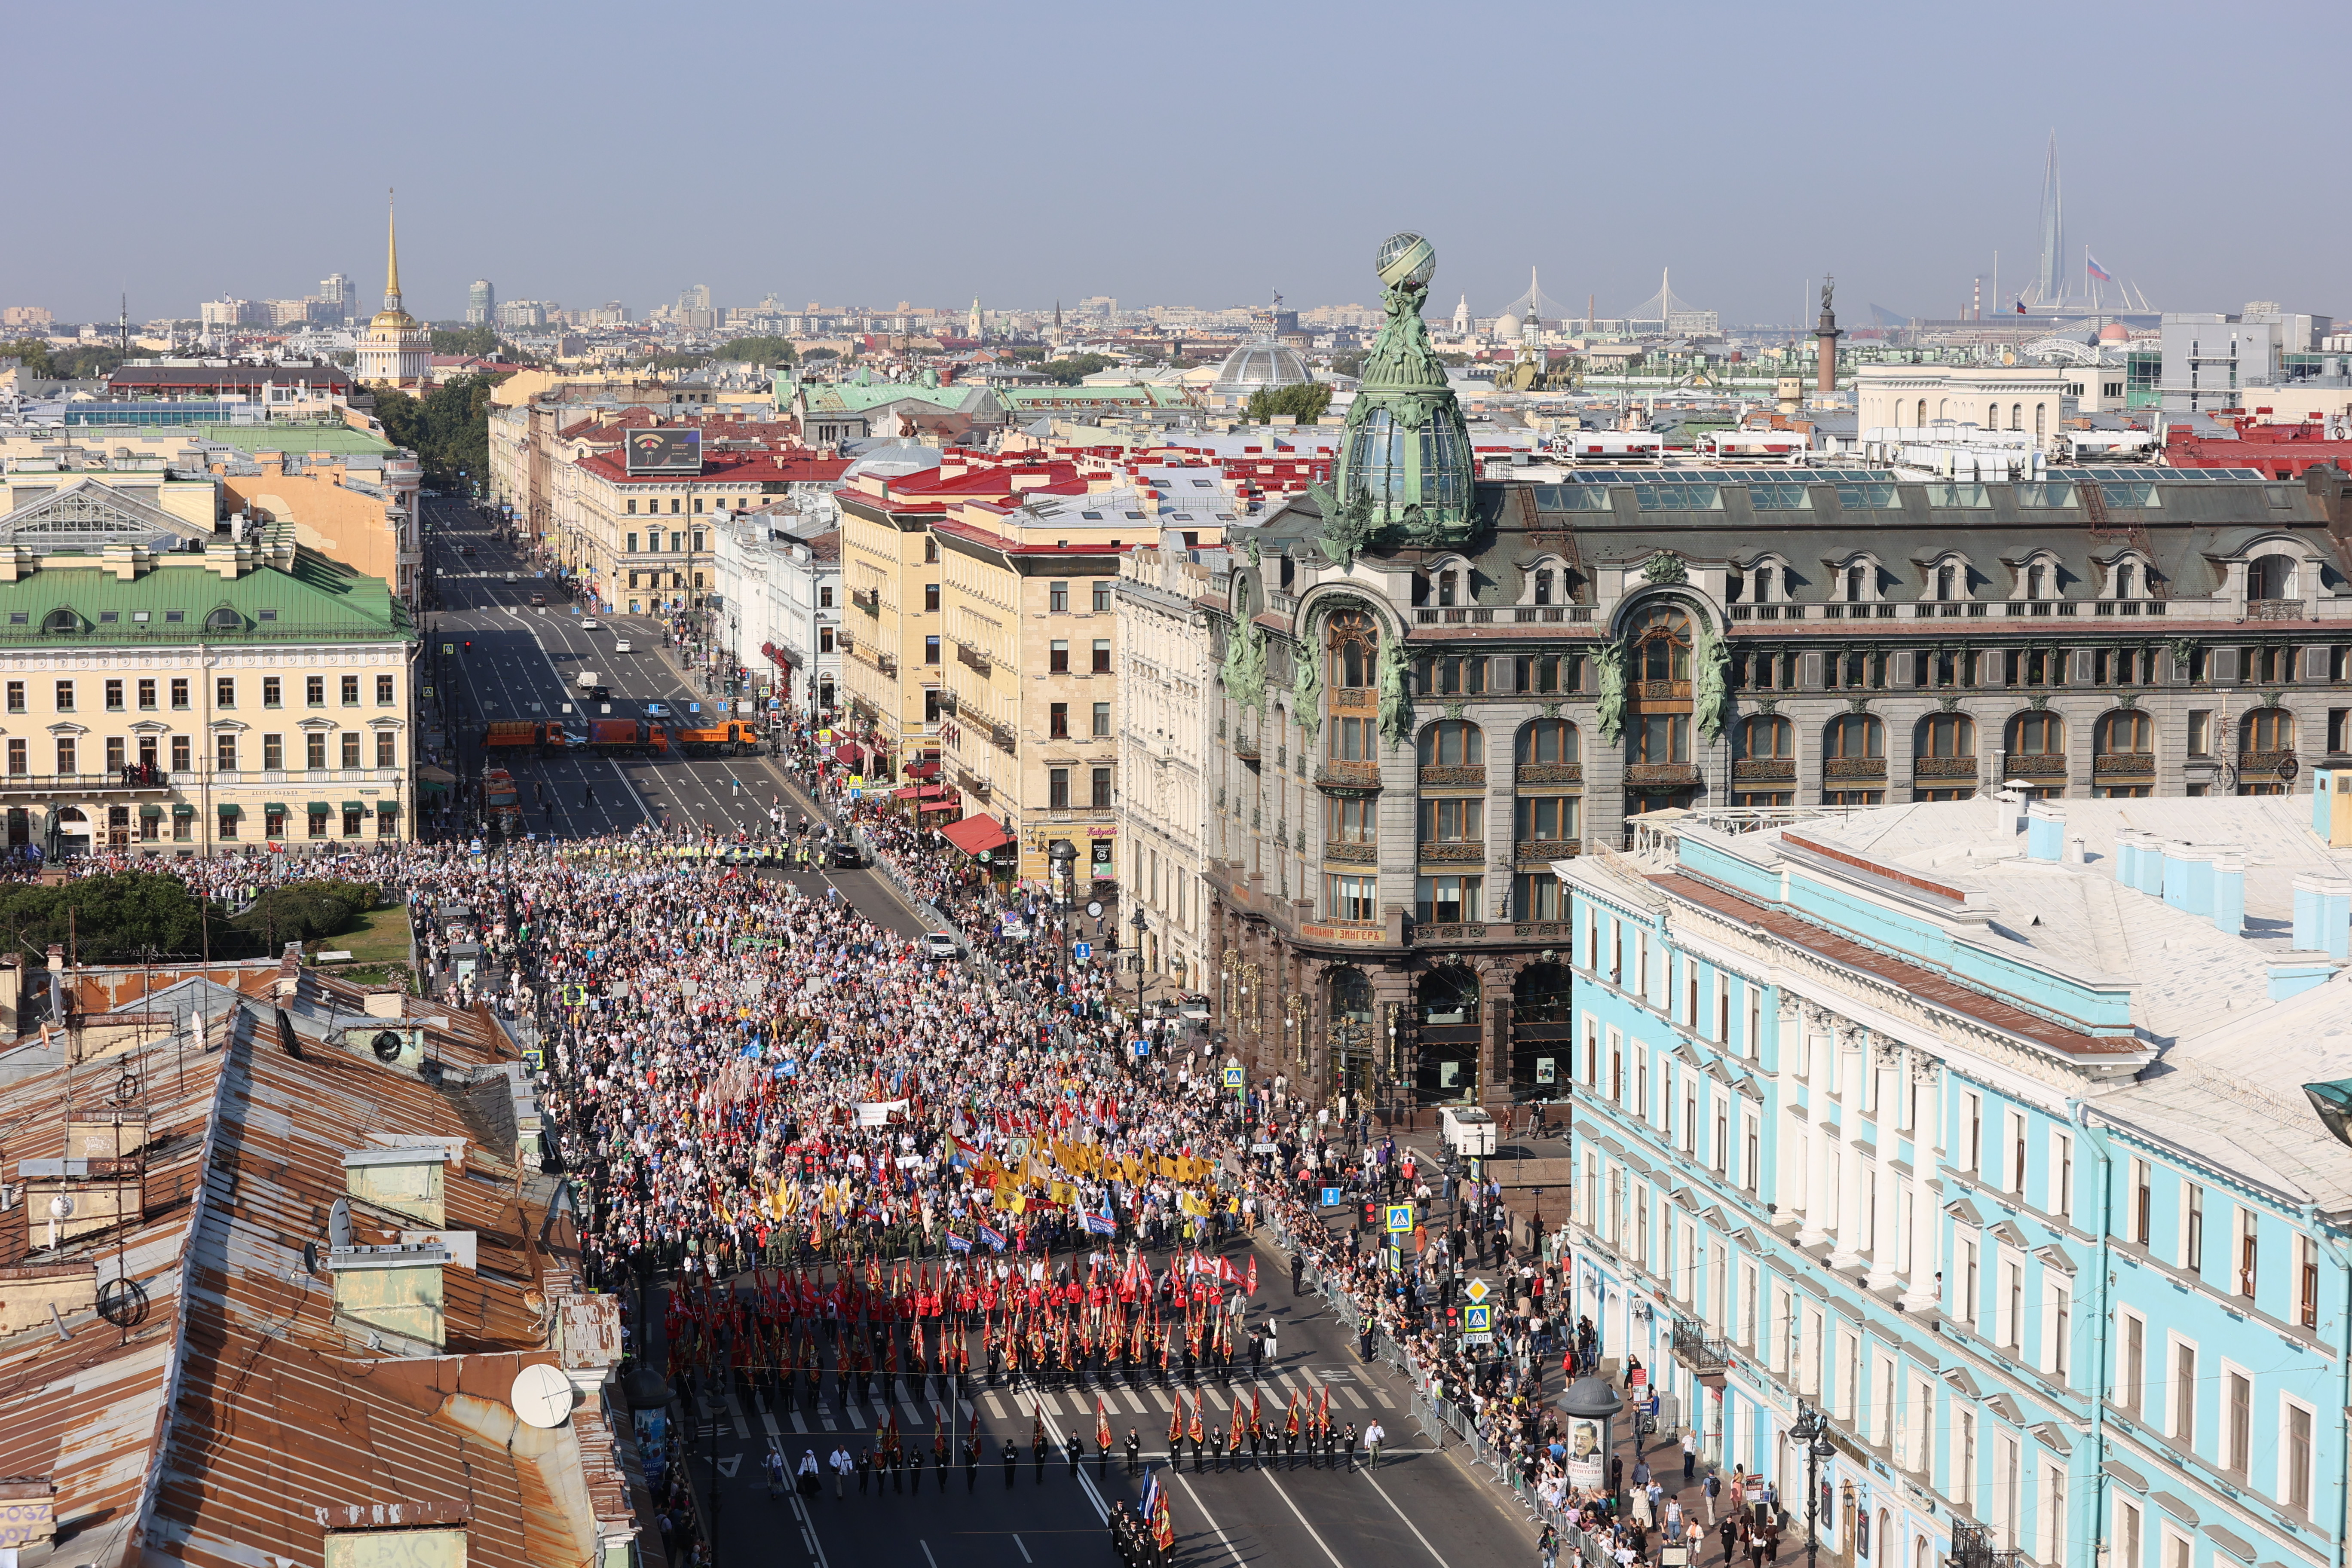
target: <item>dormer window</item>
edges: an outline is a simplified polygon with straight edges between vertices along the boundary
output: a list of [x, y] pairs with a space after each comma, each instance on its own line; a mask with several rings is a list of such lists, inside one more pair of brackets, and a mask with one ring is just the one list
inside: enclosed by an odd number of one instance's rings
[[1554, 604], [1554, 572], [1549, 568], [1542, 568], [1534, 573], [1533, 599], [1537, 605], [1549, 605]]
[[231, 632], [242, 629], [242, 619], [235, 610], [227, 606], [222, 606], [210, 613], [205, 621], [205, 629], [210, 632]]
[[68, 608], [61, 607], [48, 613], [43, 620], [42, 630], [46, 633], [72, 633], [80, 630], [79, 620], [76, 613]]
[[2045, 600], [2053, 597], [2053, 570], [2045, 563], [2036, 563], [2028, 565], [2025, 575], [2025, 597], [2031, 601]]
[[1946, 564], [1936, 568], [1934, 597], [1939, 602], [1954, 602], [1959, 597], [1959, 574], [1957, 566]]
[[1455, 606], [1460, 601], [1459, 573], [1450, 569], [1437, 574], [1437, 603], [1442, 607]]
[[1861, 603], [1866, 600], [1866, 568], [1859, 565], [1847, 567], [1844, 575], [1845, 597], [1848, 603]]

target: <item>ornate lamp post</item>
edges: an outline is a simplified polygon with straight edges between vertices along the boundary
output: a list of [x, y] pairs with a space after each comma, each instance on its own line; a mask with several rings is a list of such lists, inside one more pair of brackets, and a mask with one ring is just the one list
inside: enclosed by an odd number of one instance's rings
[[1144, 1005], [1143, 994], [1144, 984], [1145, 948], [1143, 939], [1150, 928], [1143, 907], [1139, 903], [1132, 913], [1129, 922], [1135, 933], [1133, 944], [1137, 973], [1137, 1005], [1139, 1036], [1141, 1032]]
[[1829, 1422], [1818, 1408], [1801, 1405], [1798, 1415], [1788, 1431], [1790, 1440], [1803, 1444], [1807, 1466], [1806, 1522], [1807, 1526], [1806, 1556], [1808, 1568], [1812, 1568], [1817, 1559], [1818, 1542], [1817, 1521], [1820, 1504], [1819, 1469], [1822, 1462], [1833, 1456], [1836, 1450], [1828, 1439]]

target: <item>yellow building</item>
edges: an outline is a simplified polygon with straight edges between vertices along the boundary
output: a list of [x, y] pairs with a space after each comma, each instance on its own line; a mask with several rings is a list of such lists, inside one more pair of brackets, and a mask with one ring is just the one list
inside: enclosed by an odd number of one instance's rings
[[388, 213], [387, 279], [383, 309], [374, 316], [360, 336], [355, 369], [356, 379], [365, 384], [421, 391], [430, 383], [430, 330], [404, 311], [397, 270], [396, 227]]

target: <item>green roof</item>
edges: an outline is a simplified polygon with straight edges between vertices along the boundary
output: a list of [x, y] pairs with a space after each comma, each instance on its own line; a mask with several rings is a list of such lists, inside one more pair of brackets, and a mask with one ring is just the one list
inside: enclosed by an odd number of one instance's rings
[[[0, 644], [99, 647], [321, 640], [410, 640], [415, 634], [405, 607], [394, 599], [385, 581], [359, 574], [313, 551], [297, 550], [289, 569], [261, 565], [230, 580], [214, 574], [199, 555], [173, 553], [156, 557], [154, 566], [126, 582], [95, 560], [86, 566], [45, 566], [13, 583], [0, 583]], [[55, 611], [72, 611], [77, 629], [45, 630]]]
[[[803, 383], [800, 388], [810, 414], [855, 414], [899, 401], [919, 401], [949, 410], [961, 409], [982, 388], [971, 384], [931, 386], [917, 383]], [[789, 405], [793, 395], [782, 384], [777, 393], [780, 405]]]
[[362, 431], [343, 425], [277, 424], [259, 426], [207, 425], [202, 428], [208, 439], [250, 452], [271, 450], [298, 456], [314, 451], [339, 455], [373, 455], [393, 451], [392, 444]]
[[1138, 405], [1154, 407], [1184, 407], [1189, 401], [1181, 388], [1160, 383], [1116, 384], [1047, 385], [996, 388], [993, 395], [1007, 411], [1082, 408], [1104, 405]]

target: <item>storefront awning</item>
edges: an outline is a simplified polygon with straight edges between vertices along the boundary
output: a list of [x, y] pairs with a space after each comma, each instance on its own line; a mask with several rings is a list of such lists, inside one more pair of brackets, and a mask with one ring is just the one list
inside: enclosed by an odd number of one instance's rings
[[142, 818], [160, 818], [164, 815], [163, 807], [159, 805], [142, 805], [139, 809], [139, 814]]
[[196, 809], [194, 805], [183, 803], [174, 803], [172, 814], [175, 816], [194, 816], [196, 813]]
[[940, 770], [940, 763], [935, 760], [924, 760], [907, 764], [901, 771], [903, 776], [915, 779], [936, 779]]
[[845, 743], [835, 748], [834, 754], [837, 761], [853, 767], [862, 764], [864, 754], [861, 747], [854, 743]]
[[346, 800], [341, 804], [341, 809], [346, 813], [358, 813], [366, 811], [366, 805], [364, 802], [354, 800]]
[[376, 802], [376, 814], [383, 816], [394, 816], [400, 815], [400, 804], [395, 800], [385, 799]]
[[952, 811], [961, 809], [961, 802], [950, 799], [928, 801], [921, 803], [918, 811], [924, 813]]
[[286, 814], [289, 809], [285, 804], [272, 801], [264, 803], [264, 809], [266, 813], [282, 815]]
[[984, 815], [972, 815], [948, 826], [940, 830], [945, 837], [966, 854], [976, 856], [984, 851], [992, 851], [1012, 842], [1013, 837], [996, 818]]
[[329, 803], [313, 801], [307, 804], [307, 812], [311, 815], [331, 815], [332, 808]]
[[226, 817], [242, 816], [242, 807], [235, 803], [220, 803], [216, 809], [219, 816]]

